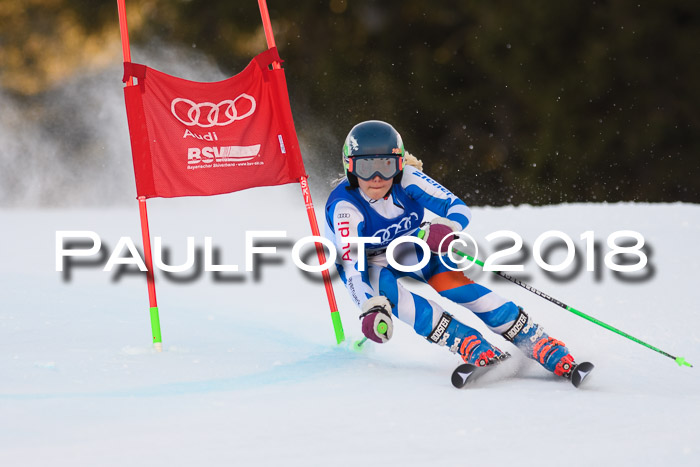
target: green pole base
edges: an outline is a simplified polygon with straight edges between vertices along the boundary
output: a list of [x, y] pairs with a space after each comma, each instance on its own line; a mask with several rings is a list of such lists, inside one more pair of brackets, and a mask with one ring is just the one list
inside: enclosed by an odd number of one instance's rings
[[152, 332], [153, 344], [155, 348], [158, 352], [162, 351], [162, 339], [160, 325], [158, 307], [150, 307], [150, 316]]
[[331, 316], [334, 329], [336, 338], [338, 344], [342, 343], [345, 339], [342, 323], [339, 312], [337, 310], [331, 312]]

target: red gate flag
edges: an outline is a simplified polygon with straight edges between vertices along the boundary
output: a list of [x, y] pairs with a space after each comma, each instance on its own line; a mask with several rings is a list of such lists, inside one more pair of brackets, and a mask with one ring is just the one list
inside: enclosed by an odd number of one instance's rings
[[242, 72], [226, 80], [209, 83], [194, 82], [171, 76], [143, 65], [125, 62], [124, 82], [135, 76], [139, 85], [124, 87], [138, 197], [206, 196], [233, 192], [253, 187], [277, 185], [298, 182], [305, 172], [291, 112], [283, 69], [269, 69], [270, 64], [280, 60], [276, 47], [257, 55]]

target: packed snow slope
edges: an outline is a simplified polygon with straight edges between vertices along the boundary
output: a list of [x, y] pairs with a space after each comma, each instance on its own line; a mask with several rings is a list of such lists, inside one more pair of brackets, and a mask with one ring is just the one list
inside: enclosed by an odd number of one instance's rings
[[[369, 342], [360, 353], [349, 344], [361, 336], [357, 314], [336, 274], [333, 281], [348, 341], [336, 346], [324, 290], [316, 274], [304, 274], [291, 263], [291, 246], [310, 232], [298, 187], [291, 185], [210, 198], [148, 201], [151, 230], [171, 251], [167, 264], [184, 263], [188, 235], [201, 250], [208, 235], [218, 250], [217, 264], [239, 264], [240, 273], [185, 272], [168, 277], [156, 270], [164, 353], [152, 351], [146, 287], [144, 275], [101, 271], [120, 237], [129, 237], [141, 247], [138, 207], [97, 210], [0, 210], [2, 230], [0, 246], [0, 466], [160, 466], [225, 465], [231, 466], [486, 465], [540, 465], [552, 462], [567, 465], [700, 465], [700, 368], [679, 368], [672, 360], [576, 316], [492, 274], [470, 271], [469, 276], [521, 305], [554, 336], [566, 342], [577, 359], [595, 362], [595, 372], [580, 390], [544, 370], [498, 336], [494, 336], [468, 311], [443, 302], [450, 311], [492, 337], [492, 341], [515, 355], [506, 368], [468, 388], [456, 391], [448, 379], [459, 358], [444, 349], [427, 343], [404, 324], [396, 322], [394, 338], [382, 347]], [[700, 366], [700, 287], [696, 284], [700, 262], [700, 205], [583, 204], [540, 207], [477, 208], [469, 230], [488, 254], [498, 248], [483, 237], [503, 229], [521, 234], [527, 250], [503, 259], [526, 267], [519, 277], [561, 301]], [[616, 275], [603, 264], [607, 237], [617, 230], [634, 230], [644, 235], [650, 262], [640, 273]], [[56, 231], [93, 231], [101, 237], [105, 256], [62, 273], [56, 271]], [[577, 262], [554, 279], [544, 274], [531, 257], [535, 239], [548, 230], [561, 230], [574, 240]], [[263, 254], [254, 272], [245, 272], [245, 235], [246, 231], [286, 230], [287, 238], [262, 242], [277, 247], [277, 254]], [[579, 237], [588, 230], [601, 245], [593, 273], [586, 270], [586, 242]], [[557, 248], [549, 262], [561, 262], [565, 250]], [[322, 199], [317, 199], [317, 215], [322, 219]]]

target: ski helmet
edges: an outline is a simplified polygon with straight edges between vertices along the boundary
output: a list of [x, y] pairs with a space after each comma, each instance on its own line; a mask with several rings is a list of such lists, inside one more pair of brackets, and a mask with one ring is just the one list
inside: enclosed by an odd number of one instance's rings
[[369, 180], [378, 175], [386, 180], [393, 179], [393, 184], [400, 183], [402, 176], [404, 164], [404, 148], [401, 136], [391, 125], [382, 121], [372, 120], [359, 123], [353, 127], [347, 136], [343, 148], [343, 161], [345, 174], [352, 187], [358, 187], [358, 177], [364, 180]]

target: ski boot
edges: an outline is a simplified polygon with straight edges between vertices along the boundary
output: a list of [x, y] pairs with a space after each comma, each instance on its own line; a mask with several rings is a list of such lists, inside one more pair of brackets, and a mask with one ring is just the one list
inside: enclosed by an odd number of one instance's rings
[[543, 367], [557, 375], [570, 379], [572, 373], [576, 367], [573, 357], [563, 342], [548, 336], [542, 327], [532, 321], [523, 309], [519, 307], [519, 314], [513, 325], [507, 331], [502, 334], [504, 338], [511, 342], [524, 352], [527, 356], [539, 362]]
[[453, 318], [450, 314], [444, 312], [433, 331], [429, 334], [427, 338], [430, 342], [435, 343], [441, 346], [447, 346], [451, 352], [459, 354], [464, 362], [470, 364], [481, 367], [495, 363], [507, 358], [511, 355], [502, 351], [491, 344], [477, 331]]

